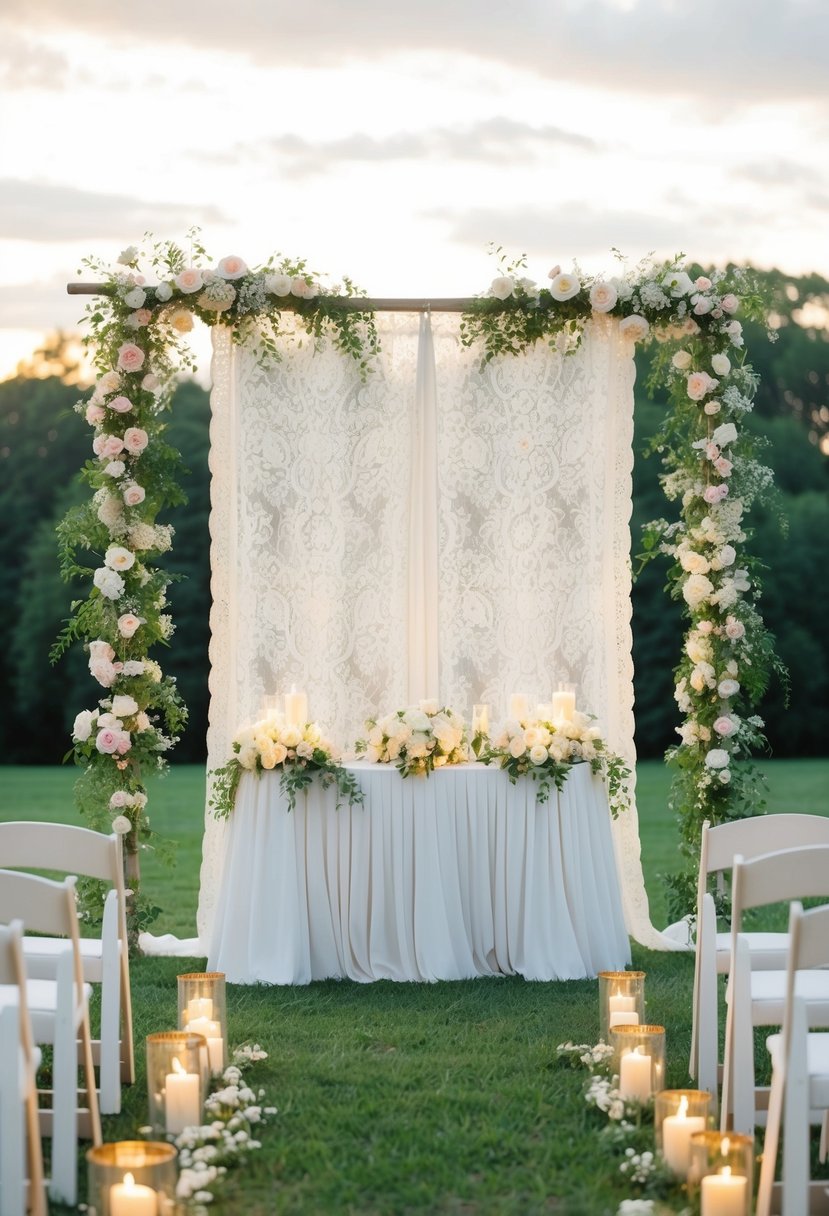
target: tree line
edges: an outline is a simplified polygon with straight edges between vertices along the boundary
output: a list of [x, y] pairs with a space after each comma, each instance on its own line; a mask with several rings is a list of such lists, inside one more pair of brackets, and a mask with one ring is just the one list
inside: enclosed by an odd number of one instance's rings
[[[774, 469], [777, 493], [750, 521], [754, 535], [748, 547], [760, 563], [761, 612], [777, 640], [777, 652], [789, 671], [789, 690], [774, 681], [762, 710], [774, 756], [826, 755], [829, 735], [829, 648], [825, 618], [829, 586], [829, 282], [817, 275], [794, 277], [773, 271], [757, 273], [769, 301], [777, 341], [770, 344], [761, 326], [745, 325], [749, 357], [762, 380], [748, 424], [766, 439], [765, 461]], [[79, 646], [52, 668], [47, 654], [73, 599], [83, 593], [60, 580], [54, 527], [67, 509], [87, 493], [76, 474], [89, 455], [89, 429], [72, 409], [80, 396], [69, 343], [60, 336], [0, 385], [0, 635], [0, 691], [6, 710], [0, 722], [0, 739], [4, 763], [58, 763], [67, 750], [74, 714], [95, 704], [96, 690]], [[165, 671], [175, 675], [190, 713], [190, 723], [174, 755], [180, 761], [201, 762], [205, 757], [210, 589], [209, 532], [209, 396], [195, 381], [180, 384], [169, 418], [168, 440], [183, 453], [189, 472], [184, 484], [190, 502], [169, 520], [177, 530], [167, 564], [178, 577], [169, 594], [176, 631], [168, 654], [158, 656]], [[633, 587], [636, 742], [640, 757], [659, 756], [674, 740], [679, 717], [673, 699], [673, 674], [683, 633], [681, 608], [664, 593], [665, 566], [657, 561], [645, 568]], [[659, 458], [643, 456], [647, 440], [656, 430], [662, 405], [646, 395], [648, 350], [637, 354], [632, 535], [634, 568], [641, 524], [670, 510], [659, 486]]]

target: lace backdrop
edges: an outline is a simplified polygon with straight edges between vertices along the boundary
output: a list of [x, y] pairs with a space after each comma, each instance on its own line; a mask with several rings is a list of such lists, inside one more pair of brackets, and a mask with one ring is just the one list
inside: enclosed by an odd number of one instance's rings
[[[577, 683], [577, 703], [596, 714], [611, 747], [633, 761], [633, 700], [630, 619], [630, 534], [634, 363], [631, 347], [610, 318], [590, 323], [578, 353], [563, 357], [542, 343], [518, 357], [495, 360], [481, 368], [479, 352], [460, 347], [457, 318], [384, 315], [378, 319], [383, 353], [364, 385], [348, 357], [287, 337], [282, 362], [264, 369], [220, 327], [213, 329], [211, 701], [207, 767], [223, 764], [238, 726], [260, 716], [264, 697], [296, 687], [308, 692], [310, 713], [336, 741], [350, 746], [367, 718], [429, 695], [469, 715], [473, 701], [489, 701], [496, 720], [514, 691], [545, 702], [560, 679]], [[666, 944], [650, 923], [640, 863], [636, 812], [617, 821], [615, 835], [628, 929], [639, 941], [658, 948]], [[199, 936], [207, 941], [219, 879], [224, 826], [207, 813], [199, 911]]]

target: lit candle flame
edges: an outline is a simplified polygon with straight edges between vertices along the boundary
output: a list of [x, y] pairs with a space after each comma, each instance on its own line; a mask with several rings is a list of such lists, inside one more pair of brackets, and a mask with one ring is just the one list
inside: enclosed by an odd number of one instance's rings
[[677, 1113], [677, 1118], [682, 1119], [686, 1119], [688, 1110], [688, 1100], [686, 1096], [682, 1094]]
[[186, 1071], [179, 1061], [178, 1057], [173, 1057], [172, 1062], [172, 1068], [174, 1073], [179, 1074], [185, 1074]]
[[727, 1157], [730, 1151], [730, 1140], [727, 1136], [722, 1140], [721, 1147], [721, 1153], [724, 1158]]
[[721, 1176], [729, 1178], [731, 1177], [732, 1173], [731, 1167], [727, 1166], [720, 1170]]
[[124, 1177], [123, 1183], [124, 1187], [128, 1190], [133, 1190], [135, 1187], [135, 1182], [133, 1174], [129, 1172], [127, 1172]]

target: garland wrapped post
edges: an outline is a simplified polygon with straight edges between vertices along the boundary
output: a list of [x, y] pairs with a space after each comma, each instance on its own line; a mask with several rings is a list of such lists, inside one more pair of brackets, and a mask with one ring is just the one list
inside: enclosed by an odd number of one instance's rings
[[462, 322], [464, 344], [482, 343], [485, 360], [518, 353], [540, 339], [566, 354], [575, 350], [590, 318], [607, 315], [620, 318], [620, 329], [632, 339], [655, 338], [658, 344], [648, 388], [668, 392], [669, 408], [650, 450], [660, 455], [665, 469], [662, 482], [667, 499], [680, 505], [678, 521], [656, 520], [645, 526], [643, 563], [663, 553], [670, 556], [669, 593], [683, 603], [688, 625], [676, 674], [676, 702], [685, 719], [677, 729], [681, 741], [666, 754], [676, 769], [670, 802], [679, 819], [685, 868], [668, 879], [671, 913], [680, 918], [694, 910], [699, 847], [704, 820], [716, 824], [762, 812], [764, 805], [762, 779], [746, 758], [765, 743], [762, 720], [752, 713], [766, 689], [772, 669], [786, 679], [755, 603], [760, 591], [758, 564], [743, 549], [750, 536], [746, 518], [753, 503], [772, 492], [772, 473], [756, 459], [759, 442], [744, 425], [758, 383], [746, 357], [739, 314], [755, 319], [763, 317], [762, 301], [745, 271], [690, 273], [681, 256], [662, 264], [642, 263], [615, 276], [584, 276], [577, 267], [570, 274], [551, 269], [549, 286], [540, 287], [524, 275], [525, 258], [507, 264], [498, 248], [500, 273]]
[[[195, 370], [192, 357], [183, 343], [195, 316], [208, 323], [228, 326], [235, 341], [255, 344], [263, 361], [279, 359], [278, 339], [302, 331], [318, 342], [327, 336], [366, 373], [378, 345], [372, 317], [360, 311], [336, 310], [331, 301], [357, 293], [352, 283], [327, 291], [302, 260], [276, 259], [253, 271], [237, 256], [224, 257], [213, 269], [193, 229], [187, 253], [174, 242], [151, 245], [146, 255], [135, 245], [124, 250], [114, 270], [91, 258], [83, 264], [103, 281], [100, 293], [87, 310], [87, 344], [92, 346], [98, 378], [90, 397], [75, 408], [93, 430], [92, 453], [81, 474], [93, 493], [85, 505], [69, 511], [58, 529], [63, 577], [85, 580], [89, 593], [72, 604], [70, 617], [51, 651], [53, 663], [75, 642], [85, 646], [98, 692], [97, 705], [76, 715], [71, 756], [83, 769], [75, 789], [77, 805], [93, 828], [118, 831], [125, 836], [126, 876], [130, 891], [129, 924], [133, 938], [157, 913], [140, 897], [140, 850], [151, 847], [163, 854], [166, 846], [149, 827], [145, 779], [149, 772], [162, 772], [188, 716], [172, 677], [165, 675], [150, 649], [170, 642], [174, 627], [167, 609], [167, 590], [174, 577], [156, 563], [172, 546], [173, 527], [161, 521], [164, 512], [187, 501], [180, 486], [181, 456], [165, 439], [165, 419], [178, 373]], [[99, 893], [92, 884], [82, 891], [86, 915], [101, 915]], [[148, 282], [138, 268], [143, 261], [156, 281]]]

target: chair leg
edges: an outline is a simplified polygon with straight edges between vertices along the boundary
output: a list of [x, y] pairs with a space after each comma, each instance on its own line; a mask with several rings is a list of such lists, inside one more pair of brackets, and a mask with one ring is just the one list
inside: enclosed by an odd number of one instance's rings
[[135, 1063], [134, 1042], [129, 963], [124, 944], [120, 961], [121, 971], [121, 1003], [122, 1025], [122, 1050], [124, 1061], [124, 1068], [122, 1072], [122, 1078], [126, 1083], [131, 1085], [135, 1083]]
[[744, 941], [738, 938], [736, 953], [729, 982], [730, 993], [727, 1020], [721, 1128], [724, 1132], [729, 1129], [749, 1135], [754, 1135], [755, 1101], [753, 1027], [751, 1014], [750, 965], [748, 949]]
[[54, 1040], [51, 1178], [49, 1188], [50, 1199], [72, 1207], [76, 1204], [77, 1194], [78, 1087], [76, 1036], [72, 1009], [65, 1008], [58, 1011]]
[[100, 1043], [100, 1111], [105, 1114], [119, 1114], [121, 1109], [120, 1042], [120, 974], [105, 976], [101, 988]]
[[782, 1216], [801, 1216], [809, 1210], [809, 1137], [810, 1133], [809, 1112], [809, 1089], [807, 1055], [808, 1027], [805, 1006], [801, 1000], [794, 999], [792, 1013], [791, 1044], [784, 1098], [784, 1131], [782, 1176], [783, 1184]]
[[0, 1098], [0, 1211], [6, 1216], [25, 1216], [25, 1178], [22, 1167], [26, 1157], [24, 1149], [24, 1112], [20, 1099], [20, 1037], [18, 1028], [17, 1009], [9, 1006], [0, 1022], [3, 1032], [0, 1048], [0, 1065], [4, 1079], [3, 1092]]
[[764, 1144], [755, 1216], [770, 1216], [776, 1164], [779, 1141], [780, 1123], [786, 1078], [782, 1060], [779, 1066], [774, 1068], [772, 1079]]

